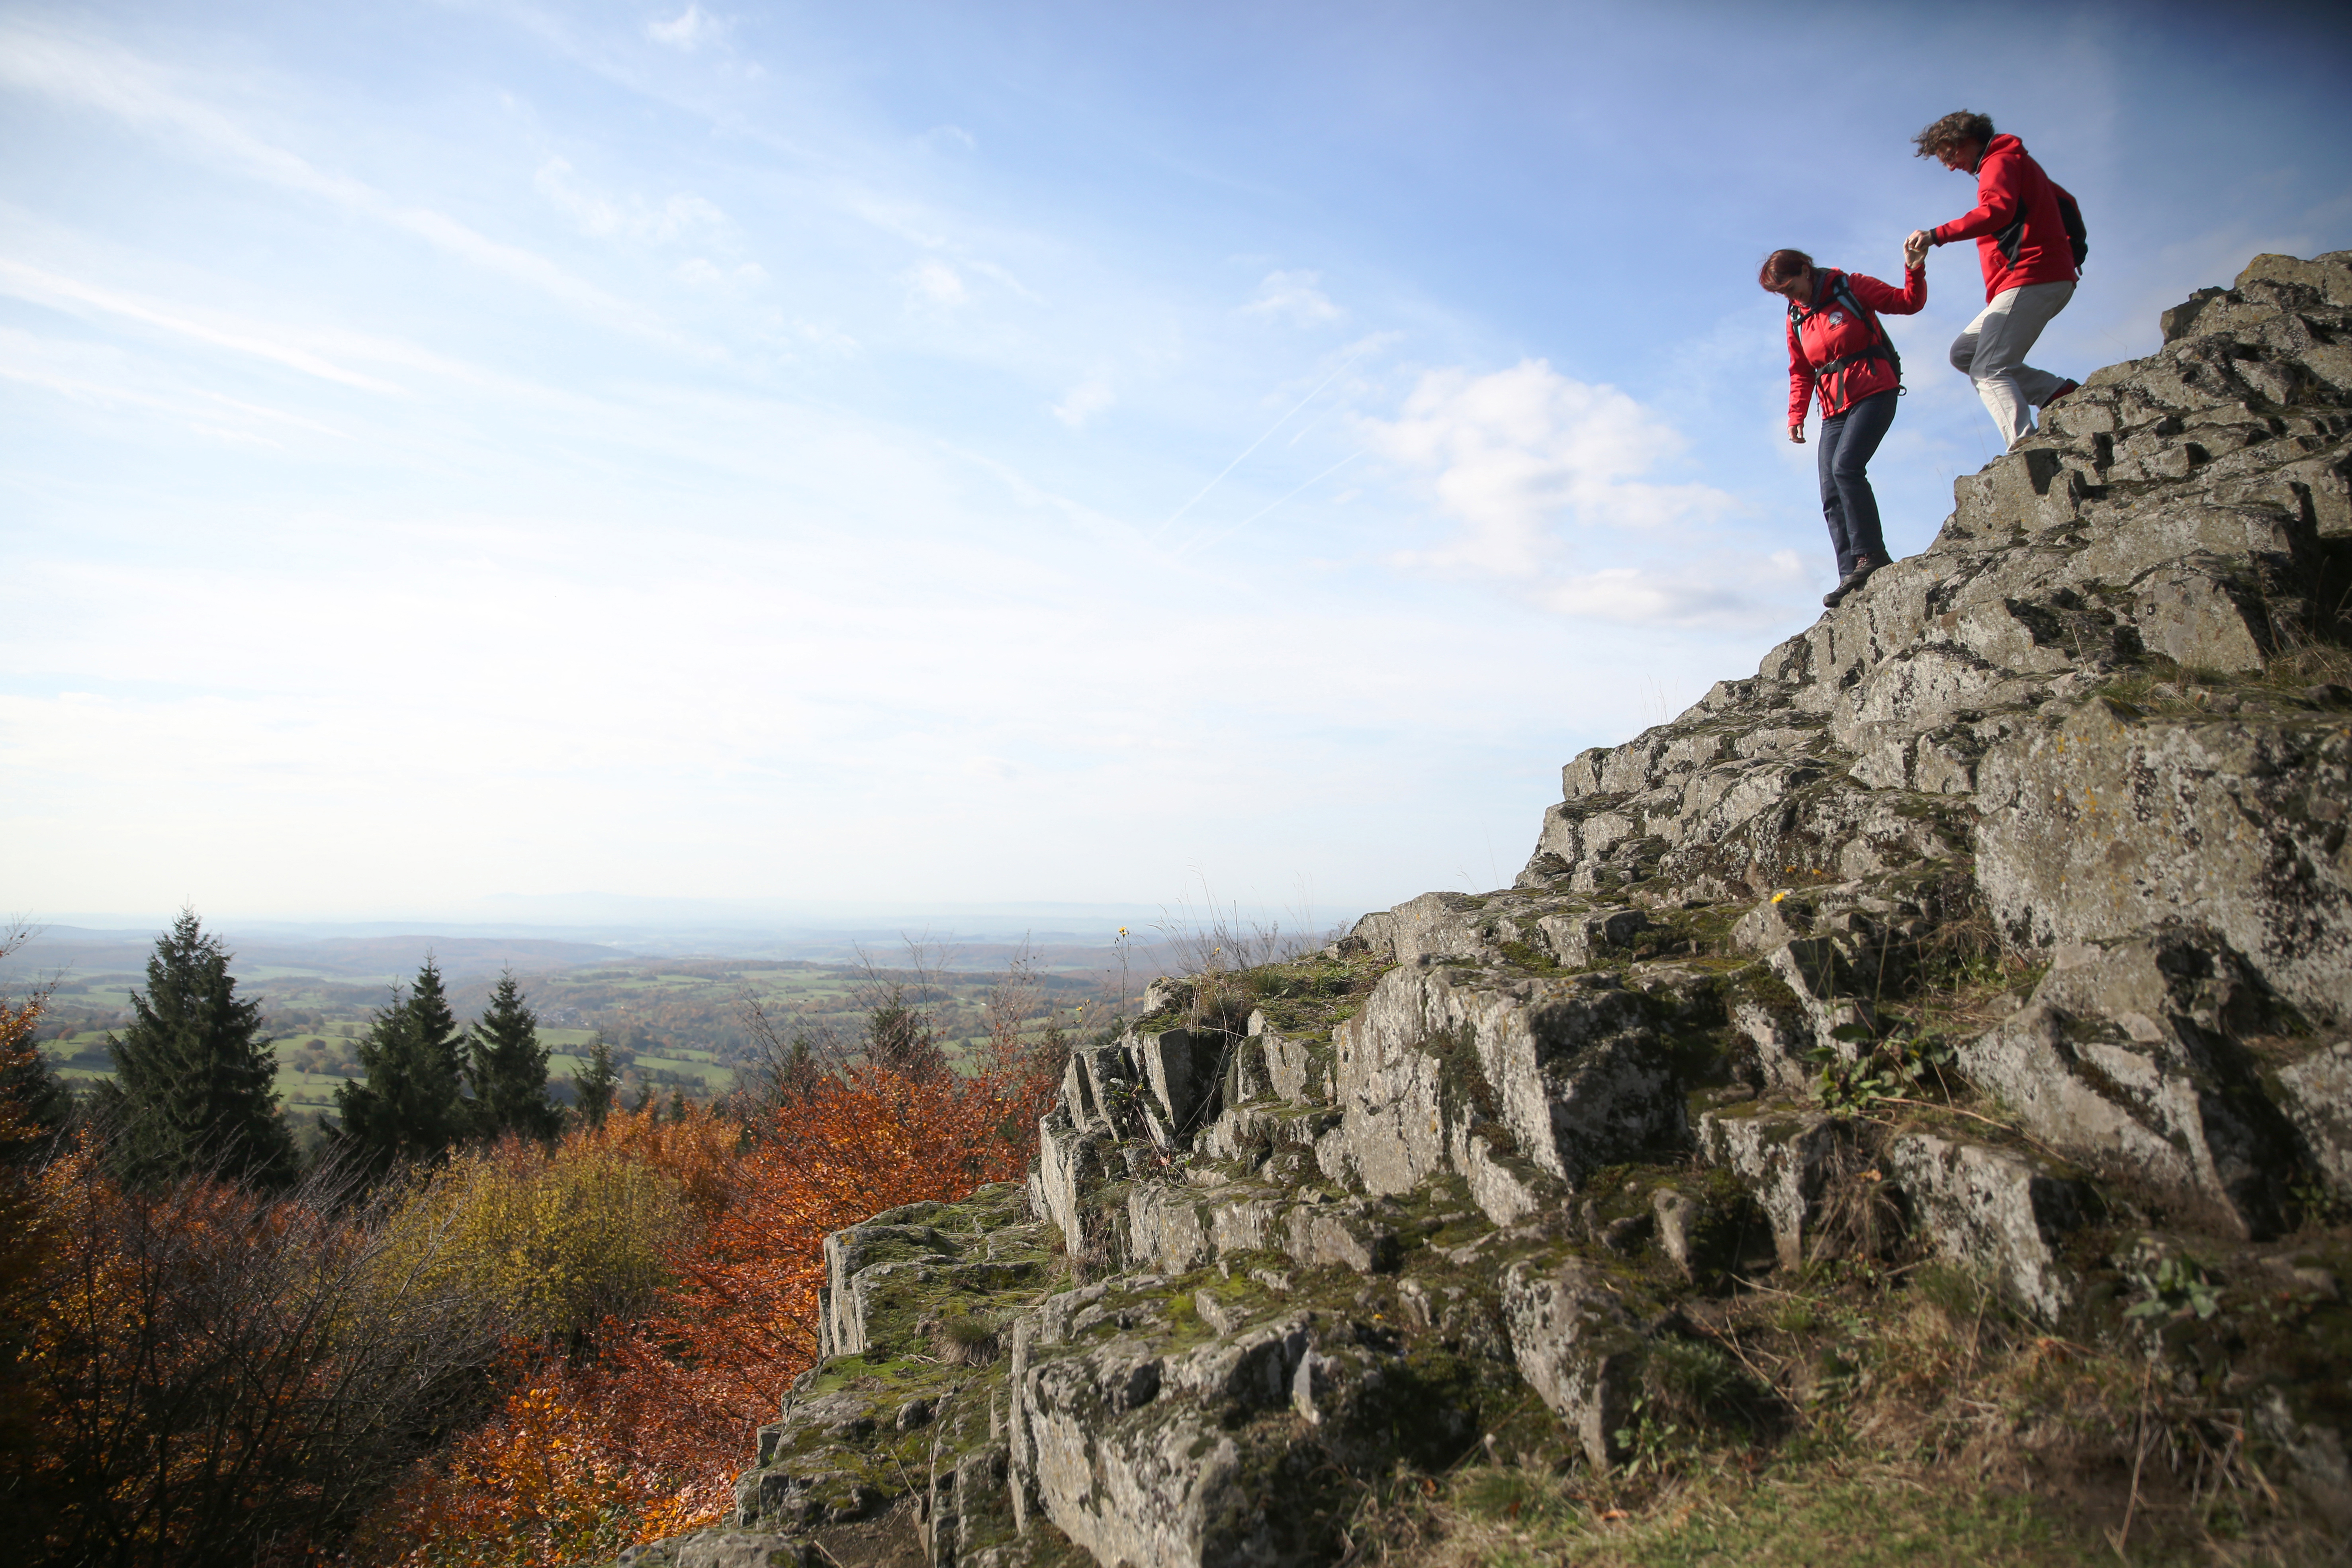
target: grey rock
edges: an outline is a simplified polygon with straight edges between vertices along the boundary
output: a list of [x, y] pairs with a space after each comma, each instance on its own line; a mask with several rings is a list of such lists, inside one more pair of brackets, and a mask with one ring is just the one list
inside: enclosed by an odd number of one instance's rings
[[2092, 1213], [2083, 1185], [2032, 1156], [1990, 1146], [1923, 1133], [1901, 1133], [1889, 1138], [1881, 1158], [1912, 1207], [1914, 1223], [1946, 1258], [1987, 1268], [2014, 1305], [2044, 1322], [2054, 1322], [2077, 1296], [2079, 1286], [2064, 1266], [2058, 1249], [2066, 1233], [2084, 1222]]
[[1644, 1342], [1618, 1296], [1601, 1282], [1589, 1267], [1572, 1258], [1554, 1258], [1515, 1262], [1503, 1277], [1502, 1310], [1512, 1352], [1522, 1376], [1578, 1439], [1592, 1467], [1603, 1472], [1624, 1455], [1615, 1434], [1627, 1426], [1644, 1355]]
[[2305, 1161], [2325, 1179], [2341, 1201], [2352, 1201], [2352, 1040], [2339, 1037], [2309, 1047], [2303, 1057], [2276, 1068], [2277, 1104], [2300, 1142]]
[[1192, 1131], [1216, 1114], [1230, 1039], [1221, 1031], [1174, 1028], [1138, 1034], [1133, 1050], [1159, 1110], [1179, 1142], [1188, 1141]]
[[[1490, 1152], [1507, 1135], [1514, 1155], [1541, 1177], [1572, 1184], [1585, 1171], [1681, 1137], [1685, 1121], [1671, 1063], [1650, 1023], [1646, 999], [1611, 985], [1573, 980], [1538, 980], [1498, 987], [1469, 970], [1399, 968], [1381, 977], [1362, 1011], [1336, 1032], [1342, 1143], [1333, 1157], [1349, 1182], [1373, 1194], [1404, 1193], [1436, 1173], [1477, 1169], [1470, 1140], [1483, 1135]], [[1510, 1183], [1496, 1182], [1498, 1224], [1520, 1218]]]
[[1540, 917], [1535, 922], [1561, 968], [1582, 969], [1605, 961], [1611, 952], [1627, 949], [1639, 933], [1652, 925], [1649, 917], [1640, 910], [1621, 906], [1560, 915]]
[[802, 1568], [817, 1561], [814, 1548], [804, 1541], [771, 1533], [719, 1530], [685, 1538], [677, 1543], [674, 1559], [677, 1568]]
[[2233, 957], [2210, 936], [2169, 931], [2103, 948], [2071, 946], [2021, 1010], [1958, 1051], [1962, 1071], [1998, 1098], [2035, 1137], [2081, 1163], [2160, 1201], [2249, 1236], [2269, 1234], [2280, 1221], [2279, 1173], [2292, 1166], [2294, 1153], [2284, 1121], [2263, 1100], [2249, 1063], [2230, 1038], [2254, 1017], [2253, 986]]
[[1842, 1138], [1837, 1124], [1819, 1112], [1786, 1107], [1756, 1107], [1737, 1114], [1709, 1110], [1699, 1117], [1698, 1142], [1703, 1157], [1738, 1174], [1749, 1188], [1771, 1226], [1780, 1267], [1795, 1269], [1805, 1260], [1805, 1237], [1839, 1152]]
[[2043, 945], [2129, 936], [2176, 921], [2208, 923], [2273, 988], [2317, 1022], [2344, 1021], [2352, 986], [2352, 857], [2340, 822], [2312, 816], [2308, 802], [2352, 798], [2352, 734], [2323, 726], [2137, 720], [2095, 701], [2072, 710], [2062, 723], [1993, 747], [1982, 767], [1979, 879], [1997, 919], [2025, 939]]

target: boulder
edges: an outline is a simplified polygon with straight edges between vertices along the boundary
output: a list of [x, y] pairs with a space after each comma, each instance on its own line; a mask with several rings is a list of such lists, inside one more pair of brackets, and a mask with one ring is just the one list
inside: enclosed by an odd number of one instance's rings
[[1573, 1434], [1592, 1467], [1604, 1472], [1625, 1454], [1618, 1434], [1629, 1426], [1646, 1345], [1618, 1294], [1602, 1284], [1590, 1266], [1573, 1258], [1554, 1257], [1514, 1262], [1504, 1275], [1501, 1310], [1519, 1373]]
[[2288, 1125], [2262, 1092], [2254, 1065], [2232, 1039], [2259, 1022], [2259, 990], [2233, 955], [2208, 931], [2169, 930], [2103, 947], [2070, 945], [2022, 1009], [1959, 1049], [1959, 1065], [1970, 1079], [1996, 1097], [2036, 1139], [2158, 1205], [2252, 1237], [2271, 1234], [2282, 1218], [2281, 1175], [2294, 1167], [2296, 1152]]

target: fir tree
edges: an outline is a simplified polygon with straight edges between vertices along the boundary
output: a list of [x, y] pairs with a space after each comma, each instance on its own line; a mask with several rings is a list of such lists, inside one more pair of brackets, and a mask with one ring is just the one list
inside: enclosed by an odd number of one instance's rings
[[364, 1079], [337, 1089], [341, 1146], [370, 1169], [383, 1171], [400, 1162], [435, 1160], [467, 1131], [470, 1110], [463, 1096], [464, 1040], [447, 1002], [436, 963], [429, 954], [420, 970], [414, 991], [376, 1014], [357, 1053]]
[[601, 1031], [594, 1035], [586, 1069], [572, 1078], [578, 1107], [583, 1119], [591, 1126], [602, 1128], [613, 1105], [621, 1079], [614, 1066], [612, 1052]]
[[495, 987], [488, 1008], [470, 1032], [466, 1076], [472, 1093], [475, 1128], [482, 1136], [496, 1137], [510, 1131], [529, 1139], [551, 1140], [562, 1128], [562, 1111], [547, 1099], [548, 1050], [538, 1042], [535, 1013], [527, 1005], [518, 981], [509, 969]]
[[205, 936], [194, 911], [184, 911], [148, 961], [146, 993], [131, 993], [132, 1023], [121, 1036], [106, 1039], [117, 1076], [100, 1093], [100, 1112], [115, 1126], [110, 1156], [126, 1181], [154, 1185], [194, 1174], [215, 1174], [266, 1186], [283, 1184], [297, 1173], [292, 1137], [278, 1111], [275, 1054], [263, 1032], [260, 1003], [236, 1000], [228, 953], [217, 938]]
[[0, 1161], [33, 1162], [45, 1156], [73, 1117], [74, 1097], [32, 1041], [28, 1040], [22, 1055], [9, 1059], [0, 1069], [0, 1103], [12, 1103], [29, 1135], [14, 1148], [0, 1144]]

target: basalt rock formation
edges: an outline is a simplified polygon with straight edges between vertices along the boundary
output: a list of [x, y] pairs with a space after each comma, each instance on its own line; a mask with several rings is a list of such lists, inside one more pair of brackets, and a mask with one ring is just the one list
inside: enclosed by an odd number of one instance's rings
[[[2352, 1178], [2352, 256], [2268, 257], [2166, 315], [2160, 353], [2102, 371], [2046, 413], [2041, 434], [1958, 485], [1940, 535], [1672, 722], [1571, 761], [1516, 885], [1481, 897], [1433, 892], [1363, 920], [1335, 948], [1291, 963], [1154, 984], [1139, 1021], [1074, 1055], [1029, 1184], [881, 1215], [829, 1241], [824, 1355], [762, 1431], [732, 1524], [630, 1554], [679, 1566], [890, 1559], [943, 1563], [1269, 1564], [1333, 1560], [1347, 1489], [1399, 1463], [1441, 1468], [1502, 1427], [1540, 1427], [1592, 1468], [1622, 1463], [1643, 1388], [1703, 1347], [1706, 1306], [1840, 1258], [1939, 1258], [1977, 1272], [2021, 1316], [2079, 1340], [2139, 1341], [2164, 1377], [2227, 1379], [2279, 1477], [2352, 1527], [2352, 1311], [2340, 1298]], [[2299, 1301], [2294, 1332], [2210, 1346], [2228, 1313], [2144, 1310], [2153, 1262], [2194, 1253], [2161, 1289]]]

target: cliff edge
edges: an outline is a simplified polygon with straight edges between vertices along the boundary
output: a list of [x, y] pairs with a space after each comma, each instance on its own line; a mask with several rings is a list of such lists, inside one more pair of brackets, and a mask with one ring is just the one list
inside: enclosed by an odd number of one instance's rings
[[[2352, 1532], [2352, 251], [2305, 260], [2270, 255], [2165, 315], [2163, 350], [2087, 380], [2022, 447], [1962, 480], [1940, 535], [1673, 721], [1571, 761], [1516, 885], [1480, 897], [1433, 892], [1364, 919], [1333, 949], [1289, 963], [1154, 983], [1139, 1021], [1075, 1053], [1029, 1184], [887, 1214], [828, 1239], [823, 1355], [761, 1434], [730, 1525], [625, 1553], [625, 1563], [1233, 1564], [1336, 1562], [1360, 1546], [1395, 1478], [1507, 1464], [1566, 1495], [1668, 1466], [1681, 1443], [1770, 1458], [1853, 1400], [1924, 1413], [1904, 1438], [2000, 1480], [1998, 1454], [2109, 1452], [2132, 1478], [2124, 1531], [2156, 1503], [2191, 1433], [2266, 1487], [2277, 1513]], [[2018, 1381], [1979, 1429], [1964, 1411], [2001, 1336], [2020, 1352], [2126, 1371], [2119, 1405]], [[1944, 1382], [1822, 1325], [1846, 1310], [1917, 1327], [1919, 1358], [1975, 1334]], [[2174, 1460], [2149, 1456], [2158, 1412]]]

